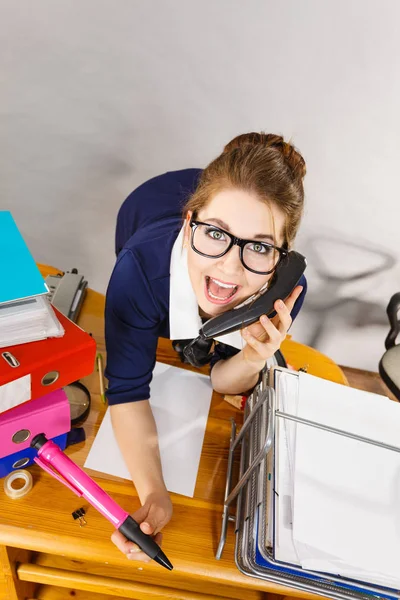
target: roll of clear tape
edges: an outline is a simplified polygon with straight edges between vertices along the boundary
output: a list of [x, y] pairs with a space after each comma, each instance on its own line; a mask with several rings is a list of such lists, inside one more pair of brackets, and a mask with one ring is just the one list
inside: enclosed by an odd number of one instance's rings
[[[18, 470], [11, 473], [5, 478], [4, 483], [4, 490], [7, 496], [13, 499], [17, 499], [24, 496], [31, 490], [33, 485], [33, 481], [31, 473], [26, 470]], [[21, 488], [16, 488], [12, 487], [12, 483], [19, 479], [24, 480], [24, 484]]]

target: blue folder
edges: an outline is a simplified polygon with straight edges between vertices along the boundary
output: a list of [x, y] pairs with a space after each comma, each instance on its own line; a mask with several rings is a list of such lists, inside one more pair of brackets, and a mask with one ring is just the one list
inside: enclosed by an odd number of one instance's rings
[[0, 211], [0, 304], [29, 298], [45, 294], [49, 291], [45, 282], [10, 212], [8, 211]]

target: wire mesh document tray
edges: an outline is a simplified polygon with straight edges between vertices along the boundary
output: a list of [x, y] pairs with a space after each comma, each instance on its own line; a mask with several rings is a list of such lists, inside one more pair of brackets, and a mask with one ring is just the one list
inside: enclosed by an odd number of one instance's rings
[[[216, 556], [218, 560], [222, 555], [230, 520], [235, 523], [236, 542], [235, 547], [235, 559], [238, 569], [244, 574], [270, 582], [335, 599], [345, 600], [349, 598], [371, 600], [372, 596], [376, 598], [399, 600], [400, 594], [398, 590], [353, 579], [343, 576], [324, 573], [304, 569], [297, 564], [279, 561], [274, 558], [274, 504], [275, 498], [273, 482], [276, 457], [275, 448], [275, 438], [279, 419], [286, 419], [293, 422], [321, 429], [365, 443], [381, 447], [400, 453], [400, 448], [377, 441], [280, 411], [277, 407], [274, 385], [274, 369], [281, 369], [279, 366], [272, 369], [265, 369], [260, 383], [249, 397], [244, 410], [244, 424], [238, 433], [236, 423], [232, 420], [221, 534]], [[240, 465], [238, 482], [233, 487], [232, 474], [235, 451], [240, 451]], [[236, 500], [236, 516], [231, 512]], [[282, 369], [296, 377], [297, 373]]]

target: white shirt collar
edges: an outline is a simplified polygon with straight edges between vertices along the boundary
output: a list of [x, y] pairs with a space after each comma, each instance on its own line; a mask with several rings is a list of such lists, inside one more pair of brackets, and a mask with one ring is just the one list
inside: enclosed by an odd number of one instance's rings
[[[197, 337], [202, 324], [200, 316], [198, 312], [198, 302], [191, 283], [188, 271], [187, 262], [187, 249], [183, 247], [184, 228], [183, 226], [172, 248], [170, 267], [170, 293], [169, 314], [170, 340], [187, 339], [192, 339]], [[244, 348], [244, 341], [241, 336], [240, 331], [236, 331], [214, 339], [234, 347], [240, 350]]]

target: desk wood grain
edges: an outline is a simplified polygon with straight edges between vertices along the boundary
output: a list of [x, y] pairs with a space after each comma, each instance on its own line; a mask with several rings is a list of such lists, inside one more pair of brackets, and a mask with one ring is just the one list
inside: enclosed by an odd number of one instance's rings
[[[34, 482], [33, 490], [23, 499], [10, 500], [0, 488], [0, 599], [13, 600], [40, 598], [44, 600], [85, 599], [108, 600], [112, 598], [165, 598], [202, 600], [224, 598], [244, 598], [249, 600], [274, 599], [275, 595], [308, 598], [314, 597], [309, 594], [242, 575], [234, 564], [234, 531], [230, 528], [222, 559], [218, 561], [214, 558], [219, 539], [230, 433], [230, 420], [233, 416], [241, 424], [242, 413], [223, 400], [221, 395], [213, 393], [194, 498], [172, 494], [174, 513], [164, 532], [163, 548], [174, 564], [173, 572], [165, 572], [156, 563], [142, 564], [129, 561], [111, 544], [110, 537], [113, 530], [111, 524], [92, 508], [87, 506], [87, 526], [82, 528], [72, 519], [71, 513], [82, 505], [82, 501], [37, 466], [30, 467]], [[307, 363], [309, 372], [347, 385], [345, 373], [332, 361], [314, 350], [287, 339], [282, 348], [287, 359], [296, 369]], [[92, 409], [85, 424], [86, 442], [67, 448], [67, 454], [79, 465], [83, 465], [106, 410], [100, 399], [98, 374], [94, 371], [84, 382], [89, 387], [92, 397]], [[78, 325], [94, 336], [99, 351], [105, 355], [104, 330], [104, 296], [88, 289]], [[139, 504], [132, 482], [88, 471], [109, 494], [129, 512], [138, 508]], [[182, 365], [169, 340], [160, 339], [156, 356], [159, 361], [190, 369], [188, 365]], [[363, 381], [364, 389], [368, 389], [370, 377], [366, 374]], [[50, 273], [50, 268], [41, 265], [42, 274]]]

